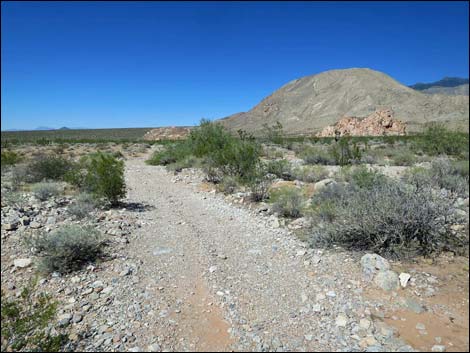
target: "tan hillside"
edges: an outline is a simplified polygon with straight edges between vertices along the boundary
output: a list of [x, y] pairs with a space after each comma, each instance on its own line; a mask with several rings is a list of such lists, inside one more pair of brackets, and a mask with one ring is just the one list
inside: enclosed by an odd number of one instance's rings
[[386, 109], [393, 109], [395, 118], [407, 124], [407, 132], [420, 130], [424, 123], [435, 121], [446, 123], [450, 128], [460, 128], [468, 131], [469, 107], [469, 96], [449, 96], [424, 94], [403, 85], [384, 73], [365, 68], [352, 68], [354, 69], [333, 70], [291, 81], [260, 102], [257, 106], [245, 113], [238, 113], [217, 121], [231, 130], [243, 129], [255, 133], [260, 131], [265, 123], [272, 126], [277, 120], [281, 122], [286, 132], [292, 134], [318, 133], [327, 126], [333, 125], [345, 116], [368, 116], [377, 110]]

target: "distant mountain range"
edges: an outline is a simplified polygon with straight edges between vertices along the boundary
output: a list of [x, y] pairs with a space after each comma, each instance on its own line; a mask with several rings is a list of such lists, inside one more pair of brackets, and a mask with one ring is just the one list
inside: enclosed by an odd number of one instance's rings
[[82, 127], [71, 127], [73, 128], [65, 127], [65, 126], [58, 129], [47, 127], [41, 126], [32, 130], [26, 129], [11, 129], [1, 130], [6, 132], [11, 131], [43, 131], [62, 130], [79, 130], [86, 129], [88, 128]]
[[425, 90], [434, 87], [455, 87], [466, 84], [469, 84], [469, 79], [467, 78], [451, 77], [446, 77], [442, 79], [441, 80], [430, 83], [417, 83], [413, 85], [410, 85], [409, 87], [419, 91]]

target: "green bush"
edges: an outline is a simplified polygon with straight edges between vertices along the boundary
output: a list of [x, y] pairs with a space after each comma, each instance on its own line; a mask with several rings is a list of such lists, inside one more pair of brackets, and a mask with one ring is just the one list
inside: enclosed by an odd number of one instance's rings
[[256, 167], [254, 172], [251, 177], [246, 183], [248, 188], [250, 192], [250, 199], [255, 202], [261, 202], [269, 198], [269, 188], [272, 182], [272, 180], [267, 173], [264, 165], [261, 164]]
[[301, 191], [296, 188], [288, 187], [281, 187], [281, 188], [274, 190], [270, 193], [270, 199], [273, 204], [273, 211], [277, 213], [282, 216], [292, 218], [297, 218], [302, 216], [303, 201], [303, 197]]
[[57, 307], [57, 303], [53, 301], [47, 294], [42, 293], [35, 295], [33, 291], [37, 283], [33, 282], [21, 290], [21, 295], [17, 298], [6, 298], [3, 289], [1, 295], [1, 348], [2, 352], [11, 351], [21, 351], [58, 352], [65, 346], [68, 340], [66, 334], [59, 334], [51, 335], [48, 331], [48, 326], [52, 323], [55, 318]]
[[431, 124], [425, 131], [414, 140], [414, 148], [420, 150], [429, 155], [433, 156], [437, 155], [464, 156], [468, 156], [469, 144], [469, 135], [468, 133], [452, 131], [448, 129], [442, 124]]
[[81, 269], [86, 263], [94, 261], [102, 255], [102, 250], [103, 242], [98, 231], [92, 227], [82, 227], [75, 225], [67, 225], [51, 233], [43, 233], [36, 237], [32, 237], [27, 240], [28, 244], [34, 248], [41, 258], [39, 269], [40, 271], [48, 273], [52, 272], [67, 273], [72, 271]]
[[337, 142], [330, 146], [330, 154], [334, 159], [337, 165], [344, 166], [342, 165], [355, 164], [360, 163], [362, 156], [362, 152], [357, 142], [352, 140], [349, 136], [345, 136], [340, 138]]
[[286, 160], [283, 159], [281, 160], [270, 161], [266, 163], [266, 169], [267, 173], [273, 174], [279, 178], [286, 180], [293, 180], [293, 178], [291, 164]]
[[391, 156], [393, 163], [393, 165], [402, 166], [411, 166], [416, 163], [417, 159], [413, 152], [409, 150], [405, 150], [401, 149], [395, 153]]
[[241, 181], [246, 182], [251, 176], [259, 163], [259, 157], [261, 153], [261, 148], [254, 138], [239, 130], [239, 137], [232, 136], [220, 125], [206, 120], [202, 120], [199, 126], [192, 130], [187, 140], [169, 146], [164, 150], [155, 153], [147, 163], [154, 165], [166, 165], [174, 163], [180, 163], [186, 159], [193, 156], [202, 161], [206, 170], [210, 171], [211, 175], [208, 179], [212, 179], [213, 175], [226, 175], [239, 177]]
[[341, 180], [345, 181], [361, 188], [370, 188], [377, 184], [386, 182], [387, 177], [378, 171], [369, 168], [365, 166], [361, 165], [362, 166], [343, 167], [341, 170]]
[[335, 158], [323, 147], [315, 146], [313, 147], [308, 147], [303, 150], [300, 154], [300, 158], [302, 158], [306, 164], [317, 165], [315, 164], [322, 165], [337, 165]]
[[387, 180], [374, 184], [369, 188], [360, 188], [355, 185], [333, 185], [326, 188], [317, 195], [317, 206], [323, 200], [330, 202], [329, 209], [333, 211], [331, 217], [320, 217], [326, 215], [320, 212], [318, 222], [313, 222], [311, 242], [315, 246], [323, 246], [340, 245], [348, 249], [373, 251], [385, 256], [400, 257], [406, 257], [416, 255], [422, 255], [426, 256], [446, 250], [458, 252], [464, 248], [469, 239], [462, 239], [452, 235], [451, 231], [453, 202], [439, 193], [434, 193], [428, 188], [419, 188], [392, 180]]
[[189, 156], [193, 153], [188, 143], [184, 141], [180, 141], [167, 146], [164, 150], [155, 152], [150, 159], [146, 161], [147, 164], [154, 165], [166, 165], [174, 163], [180, 161]]
[[65, 176], [73, 167], [73, 162], [61, 157], [53, 156], [44, 156], [34, 161], [29, 165], [28, 172], [31, 178], [31, 182], [39, 182], [45, 180], [53, 180], [57, 181], [64, 180]]
[[57, 196], [60, 194], [61, 188], [57, 183], [53, 182], [43, 182], [35, 184], [31, 187], [34, 196], [37, 198], [41, 201], [45, 201], [51, 198], [52, 197]]
[[278, 121], [274, 125], [270, 126], [267, 124], [263, 124], [263, 129], [261, 133], [261, 134], [265, 140], [278, 145], [284, 145], [285, 141], [284, 133], [282, 124]]
[[117, 204], [121, 198], [125, 196], [126, 192], [124, 176], [124, 162], [115, 158], [110, 155], [102, 153], [96, 153], [89, 156], [89, 160], [86, 166], [86, 174], [84, 184], [86, 190], [100, 197], [103, 197], [113, 205]]
[[13, 151], [1, 151], [1, 166], [7, 166], [14, 165], [21, 161], [22, 159], [20, 155]]

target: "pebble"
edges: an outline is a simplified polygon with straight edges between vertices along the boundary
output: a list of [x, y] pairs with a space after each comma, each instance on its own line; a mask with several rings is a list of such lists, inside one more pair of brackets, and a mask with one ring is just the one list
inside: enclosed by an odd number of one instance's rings
[[32, 264], [32, 260], [29, 258], [21, 258], [19, 259], [15, 259], [14, 262], [14, 266], [17, 267], [21, 268], [25, 268], [31, 265]]

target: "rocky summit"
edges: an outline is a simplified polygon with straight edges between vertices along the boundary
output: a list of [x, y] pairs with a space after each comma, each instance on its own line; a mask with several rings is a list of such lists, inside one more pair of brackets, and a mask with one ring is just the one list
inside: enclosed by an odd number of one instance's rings
[[343, 117], [368, 116], [378, 110], [392, 109], [397, 119], [407, 124], [407, 132], [420, 131], [427, 122], [441, 122], [452, 128], [458, 128], [468, 131], [469, 106], [469, 96], [457, 96], [433, 95], [425, 94], [408, 87], [400, 83], [384, 73], [364, 68], [352, 68], [354, 69], [333, 70], [294, 80], [288, 83], [264, 99], [248, 112], [238, 113], [219, 120], [220, 124], [234, 131], [243, 129], [256, 134], [260, 134], [264, 124], [272, 125], [279, 121], [283, 126], [286, 133], [296, 135], [318, 133], [328, 126], [334, 125]]

